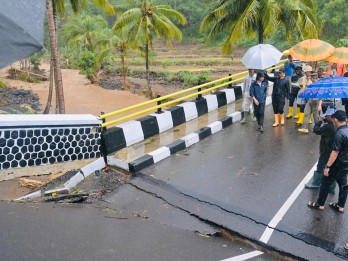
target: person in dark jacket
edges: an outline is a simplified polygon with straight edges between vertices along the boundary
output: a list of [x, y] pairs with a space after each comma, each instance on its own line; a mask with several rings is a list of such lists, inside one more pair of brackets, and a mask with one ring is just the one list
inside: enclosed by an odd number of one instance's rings
[[285, 102], [288, 98], [289, 100], [290, 88], [290, 84], [289, 80], [285, 77], [285, 70], [280, 68], [279, 73], [279, 77], [271, 77], [266, 74], [265, 73], [265, 78], [270, 81], [274, 82], [272, 94], [272, 103], [274, 114], [274, 122], [273, 127], [277, 127], [279, 124], [284, 125], [285, 120], [284, 119], [284, 110]]
[[[297, 66], [295, 72], [295, 73], [291, 78], [291, 87], [289, 101], [289, 112], [286, 118], [292, 118], [293, 114], [293, 110], [295, 99], [297, 99], [298, 91], [299, 93], [300, 88], [297, 84], [298, 80], [302, 77], [303, 77], [302, 71], [302, 67], [301, 66]], [[299, 118], [300, 110], [300, 109], [297, 105], [295, 117], [293, 118], [297, 119]]]
[[[311, 183], [308, 183], [304, 186], [308, 189], [319, 189], [324, 170], [325, 165], [327, 162], [331, 153], [333, 144], [333, 140], [335, 133], [336, 129], [333, 124], [333, 120], [332, 115], [335, 111], [332, 107], [326, 111], [326, 113], [320, 117], [318, 121], [313, 128], [313, 132], [317, 135], [321, 136], [319, 147], [320, 154], [317, 166], [317, 169], [314, 173], [313, 179]], [[336, 184], [337, 183], [333, 183], [330, 188], [330, 193], [334, 195]]]
[[317, 201], [310, 201], [307, 203], [308, 207], [318, 210], [324, 210], [324, 205], [330, 190], [331, 183], [338, 182], [339, 188], [338, 203], [331, 202], [329, 205], [333, 210], [343, 214], [347, 198], [348, 192], [347, 190], [343, 189], [343, 186], [347, 184], [348, 164], [348, 133], [347, 118], [345, 112], [341, 110], [338, 110], [332, 115], [334, 124], [337, 128], [334, 137], [333, 143], [333, 147], [328, 160], [326, 164], [324, 169], [324, 173], [322, 178], [319, 192], [319, 196]]
[[251, 96], [253, 100], [254, 112], [257, 119], [258, 125], [257, 131], [258, 129], [261, 133], [262, 132], [264, 131], [263, 127], [264, 117], [265, 104], [267, 95], [267, 86], [265, 82], [264, 81], [265, 77], [264, 73], [260, 72], [258, 72], [256, 77], [256, 81], [253, 82], [250, 88], [250, 98]]

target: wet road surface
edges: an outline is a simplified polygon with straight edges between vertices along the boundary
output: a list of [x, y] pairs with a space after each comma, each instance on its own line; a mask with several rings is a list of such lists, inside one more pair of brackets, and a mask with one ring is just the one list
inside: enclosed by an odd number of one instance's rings
[[[139, 190], [146, 192], [168, 204], [204, 221], [216, 224], [249, 239], [271, 248], [298, 257], [310, 260], [340, 260], [348, 257], [348, 251], [343, 250], [343, 245], [348, 241], [347, 230], [348, 219], [345, 214], [334, 213], [328, 206], [329, 202], [337, 200], [337, 196], [329, 196], [325, 211], [317, 211], [309, 209], [306, 204], [310, 199], [316, 199], [318, 191], [302, 189], [306, 181], [303, 179], [311, 176], [307, 174], [314, 166], [318, 158], [319, 137], [312, 133], [308, 135], [299, 134], [292, 120], [286, 120], [286, 126], [272, 127], [273, 116], [272, 109], [269, 105], [266, 109], [265, 132], [261, 134], [255, 130], [255, 123], [249, 122], [245, 126], [237, 123], [189, 148], [138, 173], [129, 185]], [[122, 193], [110, 197], [109, 202], [113, 204], [119, 204], [122, 200]], [[275, 223], [275, 229], [265, 232], [268, 225], [278, 212], [279, 218]], [[177, 222], [171, 220], [172, 225], [180, 227], [191, 227], [182, 220]], [[145, 204], [133, 203], [138, 207]], [[286, 201], [285, 208], [279, 211]], [[297, 187], [297, 193], [293, 194]]]
[[[105, 202], [99, 202], [88, 205], [28, 204], [5, 202], [0, 202], [0, 225], [1, 229], [0, 240], [0, 260], [12, 261], [23, 260], [116, 260], [124, 261], [163, 260], [173, 261], [180, 260], [194, 261], [199, 260], [222, 260], [234, 256], [248, 255], [253, 254], [259, 255], [253, 247], [249, 247], [242, 244], [234, 243], [220, 236], [209, 236], [170, 226], [164, 222], [158, 222], [154, 219], [149, 218], [145, 213], [134, 212], [127, 209], [117, 208]], [[196, 219], [191, 223], [197, 227], [210, 227]], [[256, 260], [278, 260], [271, 256], [263, 255]], [[178, 214], [180, 211], [165, 207], [169, 211]], [[210, 232], [215, 232], [214, 228], [209, 228]]]

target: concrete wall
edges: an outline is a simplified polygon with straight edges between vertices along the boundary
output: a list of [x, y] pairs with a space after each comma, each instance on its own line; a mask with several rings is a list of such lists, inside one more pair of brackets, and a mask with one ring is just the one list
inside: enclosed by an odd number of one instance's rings
[[80, 160], [100, 157], [100, 143], [101, 138], [100, 127], [101, 122], [96, 116], [90, 115], [0, 115], [0, 170], [12, 168], [19, 168], [49, 164], [53, 164], [62, 162]]

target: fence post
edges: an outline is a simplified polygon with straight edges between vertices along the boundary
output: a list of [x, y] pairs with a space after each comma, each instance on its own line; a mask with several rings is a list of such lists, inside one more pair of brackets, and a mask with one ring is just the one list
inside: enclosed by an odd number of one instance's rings
[[[197, 100], [201, 100], [202, 98], [202, 94], [198, 94], [197, 98], [195, 99]], [[203, 88], [198, 88], [197, 90], [199, 93], [202, 89]], [[201, 85], [201, 81], [199, 79], [198, 81], [198, 85]]]
[[[101, 140], [100, 151], [105, 163], [106, 166], [107, 164], [107, 152], [106, 145], [103, 133], [106, 132], [107, 128], [106, 127], [102, 127], [101, 130]], [[104, 123], [107, 121], [104, 119], [102, 119], [102, 123]], [[101, 112], [101, 115], [105, 114], [105, 112]]]
[[[229, 83], [227, 89], [232, 89], [233, 88], [232, 83]], [[232, 77], [230, 77], [229, 80], [230, 81], [232, 81]], [[229, 76], [233, 75], [231, 74], [229, 74]]]
[[[157, 108], [157, 109], [156, 113], [159, 114], [163, 113], [162, 108], [161, 107]], [[161, 105], [161, 101], [157, 101], [157, 104], [158, 106]], [[160, 98], [162, 96], [158, 95], [157, 94], [157, 98]]]

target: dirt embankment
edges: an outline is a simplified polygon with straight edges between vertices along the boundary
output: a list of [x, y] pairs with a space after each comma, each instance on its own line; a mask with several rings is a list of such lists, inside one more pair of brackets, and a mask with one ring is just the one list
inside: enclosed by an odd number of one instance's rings
[[[64, 69], [62, 71], [66, 112], [68, 114], [92, 114], [97, 116], [104, 112], [109, 112], [113, 111], [142, 102], [147, 100], [145, 96], [131, 93], [128, 91], [104, 89], [97, 85], [91, 84], [84, 76], [80, 74], [78, 70]], [[42, 81], [38, 83], [30, 83], [19, 80], [8, 79], [8, 68], [0, 70], [0, 80], [12, 89], [12, 95], [10, 89], [2, 87], [1, 89], [8, 94], [1, 97], [1, 113], [29, 113], [24, 111], [20, 111], [19, 108], [14, 110], [11, 107], [13, 103], [27, 104], [32, 105], [33, 110], [38, 113], [42, 113], [47, 101], [49, 85], [49, 81]], [[48, 65], [44, 64], [40, 68], [46, 71], [47, 75], [49, 74]], [[53, 99], [51, 113], [54, 113], [55, 104]], [[18, 97], [22, 97], [21, 101]]]

